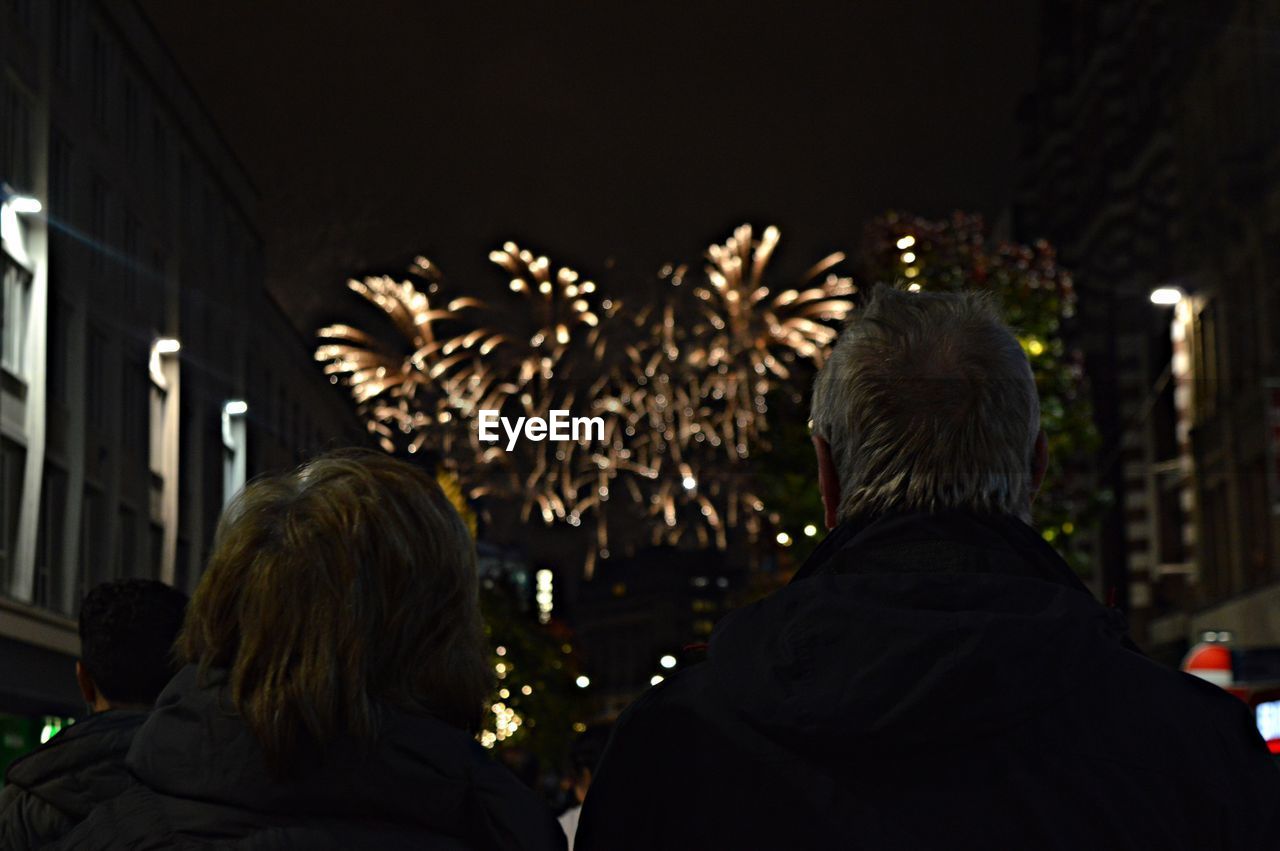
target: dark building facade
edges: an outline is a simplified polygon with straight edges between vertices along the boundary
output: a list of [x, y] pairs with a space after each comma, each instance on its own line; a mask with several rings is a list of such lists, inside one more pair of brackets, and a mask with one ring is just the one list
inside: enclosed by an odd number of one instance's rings
[[83, 592], [96, 582], [124, 576], [156, 577], [189, 591], [198, 579], [222, 506], [248, 477], [289, 467], [321, 447], [364, 441], [365, 435], [339, 390], [328, 384], [302, 338], [265, 289], [263, 248], [255, 223], [256, 192], [142, 13], [128, 0], [0, 0], [0, 104], [5, 342], [0, 403], [0, 662], [0, 712], [69, 712], [79, 705], [70, 665], [79, 648], [73, 619]]
[[[1280, 196], [1276, 181], [1280, 155], [1280, 49], [1280, 3], [1275, 0], [1118, 0], [1106, 3], [1049, 0], [1043, 4], [1041, 60], [1037, 87], [1021, 106], [1024, 137], [1021, 183], [1014, 219], [1019, 238], [1048, 237], [1075, 275], [1081, 294], [1079, 327], [1105, 443], [1095, 474], [1117, 497], [1100, 535], [1100, 591], [1126, 606], [1140, 641], [1171, 662], [1203, 631], [1228, 631], [1243, 644], [1280, 644], [1280, 483], [1276, 479], [1275, 385], [1280, 376]], [[1152, 303], [1152, 292], [1163, 287], [1166, 305]]]

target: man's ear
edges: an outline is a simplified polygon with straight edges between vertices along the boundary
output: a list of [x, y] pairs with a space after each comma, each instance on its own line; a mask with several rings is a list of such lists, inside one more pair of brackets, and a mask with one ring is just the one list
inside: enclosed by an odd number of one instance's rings
[[97, 703], [98, 691], [96, 685], [80, 660], [77, 660], [75, 666], [75, 672], [78, 685], [83, 698], [86, 704], [93, 706]]
[[1033, 502], [1043, 482], [1046, 474], [1049, 460], [1049, 453], [1046, 433], [1040, 428], [1035, 441], [1031, 462], [1031, 498]]
[[829, 444], [824, 438], [815, 435], [812, 437], [818, 464], [818, 482], [825, 513], [825, 524], [828, 529], [834, 529], [837, 524], [837, 517], [841, 496], [840, 483]]

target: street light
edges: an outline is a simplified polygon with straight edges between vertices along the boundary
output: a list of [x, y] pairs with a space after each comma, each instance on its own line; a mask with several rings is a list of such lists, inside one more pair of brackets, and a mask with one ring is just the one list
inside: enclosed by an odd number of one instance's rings
[[248, 409], [247, 401], [241, 400], [230, 400], [225, 403], [224, 408], [225, 413], [229, 416], [242, 416], [246, 414]]
[[35, 197], [23, 195], [11, 195], [5, 202], [15, 214], [39, 214], [43, 209], [42, 203]]
[[148, 368], [153, 382], [159, 387], [163, 389], [167, 388], [168, 382], [161, 361], [162, 356], [174, 355], [181, 350], [181, 344], [177, 339], [169, 337], [155, 338], [151, 346]]
[[674, 668], [677, 663], [676, 658], [672, 655], [668, 654], [662, 656], [660, 659], [660, 664], [662, 667], [667, 669]]
[[584, 675], [581, 675], [576, 678], [576, 683], [577, 687], [583, 689], [587, 688], [590, 684], [590, 678]]
[[1155, 304], [1163, 306], [1174, 306], [1180, 303], [1186, 294], [1178, 287], [1174, 286], [1163, 286], [1153, 290], [1150, 294], [1150, 301]]

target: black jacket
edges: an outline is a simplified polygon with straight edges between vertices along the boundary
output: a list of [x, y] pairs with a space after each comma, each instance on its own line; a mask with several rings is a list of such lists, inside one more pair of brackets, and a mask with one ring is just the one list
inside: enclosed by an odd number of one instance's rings
[[1093, 599], [1053, 550], [1018, 519], [949, 514], [891, 516], [834, 530], [788, 587], [725, 618], [712, 636], [707, 658], [647, 692], [622, 716], [585, 802], [576, 842], [577, 851], [637, 849], [1121, 849], [1280, 849], [1280, 780], [1244, 704], [1214, 686], [1146, 660], [1125, 638], [1123, 622]]
[[435, 719], [386, 710], [378, 745], [370, 753], [344, 742], [306, 755], [296, 777], [281, 783], [270, 778], [255, 739], [225, 702], [224, 677], [215, 674], [208, 685], [200, 688], [193, 666], [179, 673], [162, 694], [150, 719], [140, 730], [126, 761], [138, 782], [119, 797], [99, 807], [58, 847], [70, 849], [159, 849], [209, 847], [243, 849], [432, 849], [563, 849], [565, 836], [544, 804], [463, 732]]
[[15, 851], [37, 848], [64, 835], [86, 817], [95, 805], [120, 793], [130, 783], [124, 760], [135, 734], [147, 716], [145, 711], [113, 710], [92, 715], [62, 731], [36, 750], [12, 763], [6, 772], [5, 787], [0, 792], [0, 850]]

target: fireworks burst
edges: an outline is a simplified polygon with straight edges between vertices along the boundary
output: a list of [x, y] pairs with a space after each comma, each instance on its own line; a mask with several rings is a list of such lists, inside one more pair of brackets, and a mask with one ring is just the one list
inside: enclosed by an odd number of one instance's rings
[[764, 283], [765, 271], [781, 237], [776, 227], [767, 227], [757, 240], [750, 225], [741, 225], [725, 243], [708, 247], [705, 282], [692, 288], [699, 315], [690, 335], [686, 357], [690, 366], [704, 375], [708, 395], [721, 405], [715, 434], [707, 437], [714, 447], [723, 444], [730, 455], [745, 459], [765, 428], [766, 396], [779, 380], [787, 380], [797, 356], [821, 366], [823, 354], [839, 333], [831, 323], [843, 321], [855, 307], [850, 297], [857, 291], [851, 279], [830, 271], [844, 259], [843, 253], [832, 253], [813, 266], [803, 277], [799, 287], [777, 290]]
[[317, 360], [328, 362], [324, 370], [334, 382], [346, 382], [361, 414], [385, 451], [394, 452], [407, 435], [407, 452], [417, 452], [425, 446], [445, 452], [452, 448], [460, 424], [455, 411], [465, 416], [474, 408], [475, 394], [469, 391], [473, 357], [470, 352], [459, 352], [471, 335], [440, 335], [437, 324], [461, 324], [463, 311], [483, 305], [475, 298], [456, 298], [438, 307], [439, 276], [426, 258], [418, 258], [413, 269], [422, 275], [423, 284], [381, 276], [349, 281], [347, 287], [384, 312], [398, 335], [398, 345], [391, 346], [378, 337], [345, 324], [330, 325], [318, 331], [322, 342], [315, 354]]
[[[724, 244], [709, 247], [703, 280], [681, 290], [688, 268], [664, 269], [664, 297], [627, 310], [573, 270], [510, 242], [488, 256], [504, 273], [518, 305], [504, 310], [473, 297], [445, 299], [439, 272], [426, 257], [416, 258], [410, 281], [374, 276], [348, 285], [387, 316], [396, 334], [394, 344], [346, 324], [321, 328], [317, 355], [334, 381], [343, 381], [386, 451], [434, 449], [460, 478], [471, 498], [487, 496], [519, 503], [522, 517], [539, 516], [545, 523], [595, 527], [594, 546], [587, 549], [588, 575], [597, 556], [608, 558], [611, 532], [623, 531], [625, 540], [729, 546], [729, 531], [741, 527], [752, 540], [762, 531], [764, 505], [752, 490], [742, 460], [762, 441], [767, 411], [764, 398], [801, 358], [818, 364], [837, 332], [831, 327], [853, 309], [851, 281], [830, 271], [844, 256], [833, 253], [810, 269], [798, 287], [773, 291], [763, 278], [779, 238], [777, 228], [766, 228], [758, 240], [745, 224]], [[545, 419], [553, 409], [603, 417], [604, 439], [589, 442], [521, 442], [514, 450], [478, 440], [475, 418], [481, 408]], [[646, 530], [636, 529], [637, 513], [650, 519]], [[619, 501], [627, 507], [611, 517], [607, 507]]]

